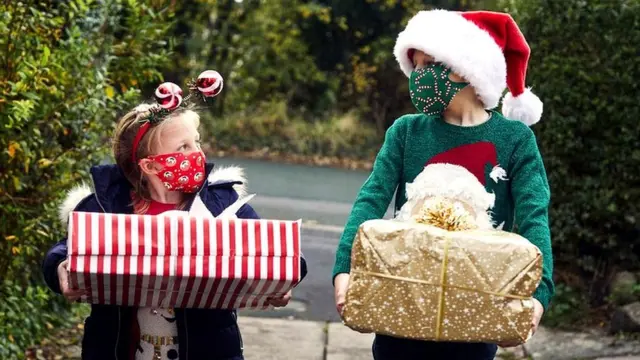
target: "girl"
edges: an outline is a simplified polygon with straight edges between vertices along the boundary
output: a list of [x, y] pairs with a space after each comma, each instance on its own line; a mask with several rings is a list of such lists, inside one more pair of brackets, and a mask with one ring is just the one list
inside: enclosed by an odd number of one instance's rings
[[[195, 201], [204, 205], [216, 217], [245, 194], [241, 169], [230, 168], [213, 171], [213, 164], [205, 164], [205, 156], [200, 147], [199, 115], [182, 105], [181, 90], [175, 84], [165, 83], [158, 88], [156, 95], [163, 104], [142, 104], [124, 116], [118, 123], [113, 141], [113, 154], [117, 164], [96, 166], [91, 169], [95, 193], [87, 194], [88, 189], [82, 188], [72, 191], [61, 209], [61, 217], [65, 222], [71, 210], [93, 212], [157, 215], [169, 210], [188, 210]], [[85, 320], [85, 331], [82, 343], [82, 359], [92, 360], [111, 359], [155, 359], [212, 359], [243, 360], [241, 335], [238, 328], [236, 311], [204, 309], [173, 309], [135, 308], [93, 304], [90, 316]], [[47, 283], [52, 290], [63, 295], [70, 301], [76, 301], [82, 293], [69, 287], [67, 268], [67, 247], [65, 238], [49, 251], [44, 262], [43, 271]], [[236, 213], [239, 218], [256, 219], [259, 215], [248, 205], [243, 205]], [[289, 293], [280, 298], [269, 299], [272, 306], [285, 306], [291, 297]], [[302, 260], [302, 275], [306, 275], [306, 263]]]
[[[531, 324], [534, 331], [554, 292], [552, 277], [553, 264], [548, 219], [550, 192], [542, 159], [533, 132], [527, 127], [541, 119], [542, 103], [524, 84], [529, 48], [513, 19], [508, 14], [488, 12], [455, 12], [434, 10], [420, 12], [410, 20], [405, 30], [399, 34], [394, 51], [401, 68], [408, 78], [412, 102], [420, 114], [402, 116], [388, 129], [383, 146], [377, 156], [372, 173], [359, 192], [337, 250], [334, 271], [335, 298], [338, 311], [342, 311], [349, 280], [351, 248], [356, 230], [364, 221], [383, 217], [397, 187], [396, 210], [406, 202], [405, 184], [413, 181], [426, 165], [444, 163], [462, 166], [471, 172], [496, 199], [491, 216], [500, 229], [511, 230], [516, 223], [519, 233], [538, 247], [543, 255], [543, 279], [534, 294], [535, 311]], [[402, 339], [377, 334], [372, 347], [375, 360], [398, 359], [493, 359], [497, 350], [496, 344], [431, 342]], [[503, 115], [494, 111], [506, 86], [511, 90], [503, 101]], [[516, 344], [499, 344], [509, 347]]]

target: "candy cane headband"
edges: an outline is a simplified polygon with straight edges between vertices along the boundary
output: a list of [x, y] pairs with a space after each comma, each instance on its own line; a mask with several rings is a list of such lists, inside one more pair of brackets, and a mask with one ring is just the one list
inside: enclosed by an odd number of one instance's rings
[[208, 70], [201, 73], [196, 80], [193, 80], [188, 83], [189, 93], [183, 100], [182, 95], [182, 89], [174, 83], [166, 82], [158, 86], [155, 92], [155, 96], [157, 103], [149, 109], [150, 114], [144, 118], [134, 140], [132, 150], [132, 161], [136, 163], [136, 155], [140, 141], [151, 126], [160, 122], [168, 115], [177, 109], [182, 105], [186, 106], [193, 100], [197, 99], [206, 104], [208, 98], [212, 98], [220, 94], [223, 88], [223, 77], [217, 72], [212, 70]]

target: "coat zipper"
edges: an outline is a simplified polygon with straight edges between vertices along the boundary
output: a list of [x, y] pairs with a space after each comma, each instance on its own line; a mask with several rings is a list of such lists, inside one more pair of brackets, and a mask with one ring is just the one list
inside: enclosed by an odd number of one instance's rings
[[97, 193], [95, 189], [96, 189], [95, 183], [92, 178], [93, 188], [93, 193], [96, 199], [97, 204], [99, 205], [103, 213], [106, 213], [106, 211], [102, 204], [101, 204]]
[[118, 328], [116, 341], [114, 353], [115, 357], [115, 360], [118, 360], [118, 347], [120, 335], [121, 327], [121, 310], [118, 306]]
[[184, 322], [185, 330], [185, 359], [183, 360], [187, 360], [188, 358], [188, 352], [189, 348], [188, 343], [188, 329], [187, 320], [186, 311], [183, 311]]
[[236, 325], [239, 343], [240, 344], [241, 354], [244, 354], [244, 348], [242, 336], [239, 326], [238, 321], [238, 316], [236, 311], [232, 311], [232, 313], [236, 322], [235, 326]]

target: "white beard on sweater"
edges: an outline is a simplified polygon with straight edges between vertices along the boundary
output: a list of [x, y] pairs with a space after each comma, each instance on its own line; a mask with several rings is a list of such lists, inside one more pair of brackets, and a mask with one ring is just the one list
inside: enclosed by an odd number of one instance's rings
[[431, 198], [444, 198], [452, 200], [456, 206], [471, 209], [475, 224], [479, 229], [486, 230], [493, 229], [494, 225], [489, 212], [495, 201], [495, 195], [487, 192], [485, 188], [472, 173], [462, 166], [450, 164], [430, 164], [425, 167], [412, 183], [407, 183], [406, 188], [407, 201], [398, 212], [395, 219], [401, 221], [412, 221], [422, 208]]

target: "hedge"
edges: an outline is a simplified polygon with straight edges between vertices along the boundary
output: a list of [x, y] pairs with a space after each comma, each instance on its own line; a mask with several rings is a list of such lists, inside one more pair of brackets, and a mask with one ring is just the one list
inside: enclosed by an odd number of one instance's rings
[[640, 42], [640, 0], [609, 1], [589, 0], [513, 0], [504, 2], [506, 11], [511, 13], [528, 39], [532, 51], [526, 81], [544, 102], [543, 121], [534, 127], [545, 162], [552, 191], [552, 202], [550, 212], [554, 250], [559, 270], [569, 270], [582, 278], [582, 287], [591, 306], [598, 306], [606, 302], [607, 286], [616, 272], [622, 270], [636, 271], [640, 268], [640, 106], [639, 98], [640, 60], [637, 49]]
[[90, 166], [105, 158], [109, 144], [109, 137], [118, 114], [139, 100], [138, 84], [161, 79], [159, 69], [169, 64], [169, 50], [166, 35], [171, 23], [171, 13], [129, 0], [81, 1], [51, 2], [36, 1], [5, 1], [0, 4], [0, 91], [0, 209], [0, 348], [0, 359], [23, 358], [25, 348], [37, 342], [53, 328], [66, 322], [69, 305], [51, 293], [44, 285], [40, 267], [44, 254], [64, 232], [57, 219], [56, 206], [69, 188], [85, 178]]

